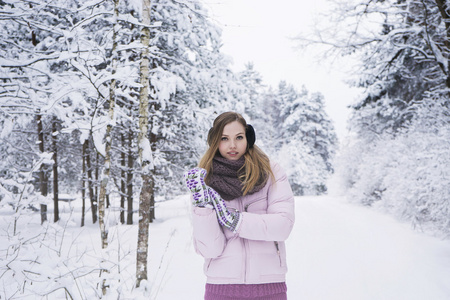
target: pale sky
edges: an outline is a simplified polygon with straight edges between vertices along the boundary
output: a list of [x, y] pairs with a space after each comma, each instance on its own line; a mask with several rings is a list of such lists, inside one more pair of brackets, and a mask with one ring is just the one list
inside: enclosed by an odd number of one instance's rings
[[342, 63], [331, 63], [331, 60], [318, 62], [313, 50], [303, 51], [294, 49], [295, 43], [290, 39], [301, 32], [309, 30], [312, 26], [314, 18], [317, 18], [317, 13], [323, 10], [325, 6], [325, 0], [303, 1], [281, 0], [273, 1], [261, 0], [211, 0], [204, 0], [213, 17], [223, 28], [223, 52], [232, 57], [234, 62], [233, 68], [236, 72], [243, 70], [246, 63], [253, 62], [256, 70], [262, 74], [265, 83], [275, 88], [281, 80], [285, 80], [299, 89], [304, 85], [309, 92], [320, 92], [325, 96], [326, 110], [333, 121], [340, 139], [346, 135], [346, 122], [348, 115], [347, 105], [354, 102], [357, 93], [356, 89], [352, 89], [343, 81], [347, 76], [342, 71]]

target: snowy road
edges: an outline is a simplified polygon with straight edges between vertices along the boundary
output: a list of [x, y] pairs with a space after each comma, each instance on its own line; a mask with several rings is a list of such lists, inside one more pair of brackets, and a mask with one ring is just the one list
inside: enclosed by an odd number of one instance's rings
[[436, 239], [413, 231], [409, 224], [401, 224], [389, 216], [381, 214], [372, 210], [327, 197], [304, 197], [297, 200], [296, 214], [297, 219], [296, 226], [288, 242], [290, 269], [288, 276], [289, 299], [314, 299], [353, 300], [425, 300], [450, 299], [450, 242]]
[[[413, 231], [408, 224], [402, 224], [391, 217], [366, 208], [347, 203], [341, 199], [328, 197], [297, 197], [296, 202], [296, 225], [287, 243], [289, 272], [287, 280], [288, 288], [288, 299], [293, 300], [415, 300], [442, 300], [450, 299], [450, 241], [444, 241]], [[185, 198], [161, 204], [159, 209], [162, 219], [167, 219], [154, 227], [153, 238], [159, 241], [160, 247], [166, 249], [163, 259], [153, 260], [156, 266], [149, 266], [149, 271], [159, 266], [159, 273], [152, 279], [154, 288], [151, 298], [161, 300], [185, 299], [192, 300], [202, 299], [205, 278], [202, 272], [202, 258], [195, 254], [192, 246], [187, 204]], [[165, 238], [169, 246], [164, 248]]]

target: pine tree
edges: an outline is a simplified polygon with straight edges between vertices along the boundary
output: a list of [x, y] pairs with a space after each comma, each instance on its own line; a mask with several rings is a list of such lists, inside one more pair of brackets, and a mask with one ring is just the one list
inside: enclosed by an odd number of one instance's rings
[[310, 95], [304, 86], [300, 93], [296, 91], [294, 87], [282, 81], [279, 86], [278, 95], [280, 105], [279, 122], [275, 125], [280, 134], [278, 148], [278, 158], [286, 170], [294, 192], [300, 195], [305, 194], [320, 194], [326, 192], [326, 182], [328, 178], [333, 171], [332, 162], [337, 144], [337, 138], [332, 124], [324, 109], [322, 94], [314, 94]]
[[367, 135], [368, 140], [373, 140], [373, 135], [378, 135], [385, 132], [393, 134], [408, 126], [415, 113], [415, 105], [431, 93], [436, 97], [447, 96], [450, 85], [449, 69], [450, 49], [448, 43], [450, 35], [449, 24], [449, 17], [445, 1], [418, 1], [406, 0], [370, 1], [348, 0], [346, 1], [333, 1], [326, 19], [328, 24], [318, 24], [315, 32], [310, 36], [304, 35], [300, 40], [302, 44], [308, 46], [320, 43], [323, 52], [346, 56], [351, 55], [361, 63], [354, 70], [354, 84], [365, 90], [357, 103], [352, 106], [354, 110], [351, 122], [352, 130], [362, 136]]
[[209, 124], [218, 106], [225, 110], [231, 109], [236, 101], [237, 80], [229, 68], [226, 59], [220, 51], [221, 43], [221, 30], [207, 18], [207, 12], [201, 3], [196, 1], [186, 4], [164, 0], [157, 0], [152, 11], [152, 23], [162, 25], [153, 30], [151, 44], [158, 49], [152, 60], [152, 72], [151, 85], [153, 98], [150, 104], [150, 141], [155, 160], [155, 189], [157, 194], [174, 194], [181, 191], [182, 185], [167, 184], [173, 182], [179, 182], [185, 169], [184, 166], [191, 166], [197, 163], [199, 157], [205, 149], [205, 142]]
[[268, 86], [264, 84], [262, 76], [255, 68], [254, 63], [248, 63], [243, 71], [239, 73], [239, 79], [242, 83], [244, 89], [241, 93], [240, 97], [241, 103], [246, 106], [244, 110], [247, 122], [254, 127], [259, 146], [266, 151], [272, 153], [274, 148], [272, 136], [274, 135], [274, 130], [272, 126], [268, 126], [268, 124], [272, 124], [272, 118], [269, 110], [266, 109], [265, 101], [268, 96], [267, 94]]

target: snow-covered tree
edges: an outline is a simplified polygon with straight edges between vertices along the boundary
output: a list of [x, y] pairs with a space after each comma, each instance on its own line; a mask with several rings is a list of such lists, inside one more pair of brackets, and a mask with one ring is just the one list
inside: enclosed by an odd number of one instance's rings
[[[126, 185], [127, 195], [128, 224], [132, 223], [133, 199], [143, 188], [145, 197], [152, 201], [144, 211], [154, 218], [155, 199], [158, 194], [174, 193], [183, 186], [179, 183], [184, 167], [196, 162], [204, 146], [205, 136], [211, 119], [217, 111], [215, 107], [236, 109], [238, 91], [241, 87], [236, 77], [228, 67], [228, 62], [221, 52], [220, 29], [209, 19], [206, 11], [200, 2], [154, 1], [148, 7], [153, 19], [142, 22], [142, 5], [140, 1], [62, 1], [12, 1], [2, 2], [0, 8], [0, 72], [2, 83], [0, 90], [1, 154], [4, 159], [0, 163], [1, 174], [0, 205], [13, 207], [18, 212], [36, 208], [36, 204], [48, 201], [37, 195], [39, 188], [37, 174], [51, 175], [48, 168], [53, 164], [58, 172], [53, 172], [53, 191], [76, 193], [81, 187], [83, 200], [88, 196], [91, 200], [92, 222], [97, 220], [97, 201], [100, 193], [101, 207], [120, 206], [114, 201], [122, 194]], [[155, 169], [149, 169], [144, 158], [139, 169], [136, 162], [139, 148], [147, 159], [153, 151]], [[100, 221], [104, 246], [108, 245], [107, 220]], [[138, 124], [143, 115], [148, 125], [138, 140]], [[141, 31], [147, 31], [147, 46], [140, 41]], [[106, 272], [102, 272], [99, 287], [105, 287]], [[143, 76], [142, 60], [148, 70], [148, 76]], [[141, 106], [141, 114], [137, 114], [139, 103], [146, 103], [149, 107]], [[138, 96], [146, 84], [148, 93]], [[82, 226], [86, 208], [83, 203]], [[104, 178], [99, 179], [104, 169]]]
[[306, 194], [319, 194], [327, 191], [326, 182], [328, 178], [333, 171], [332, 162], [337, 145], [337, 138], [332, 124], [324, 109], [323, 96], [317, 93], [310, 95], [305, 87], [298, 93], [293, 86], [284, 82], [280, 82], [278, 91], [279, 113], [279, 123], [274, 124], [279, 136], [275, 138], [279, 141], [278, 146], [278, 157], [284, 167], [287, 171], [294, 192], [301, 195]]
[[350, 140], [343, 144], [342, 153], [337, 165], [339, 177], [344, 179], [344, 184], [352, 199], [368, 205], [377, 205], [398, 216], [409, 220], [416, 226], [436, 229], [448, 235], [448, 192], [449, 180], [446, 171], [440, 166], [448, 160], [450, 153], [447, 141], [442, 137], [448, 134], [450, 74], [449, 70], [450, 40], [448, 2], [427, 0], [423, 1], [404, 0], [370, 1], [351, 0], [335, 2], [327, 21], [331, 21], [328, 27], [323, 26], [311, 37], [302, 36], [302, 41], [308, 45], [316, 43], [329, 46], [331, 51], [344, 55], [351, 55], [361, 62], [353, 74], [355, 85], [364, 88], [364, 92], [354, 106], [349, 126], [354, 134]]
[[247, 105], [244, 112], [251, 124], [255, 127], [258, 143], [271, 158], [280, 162], [287, 173], [294, 192], [299, 195], [308, 194], [319, 194], [327, 191], [326, 182], [333, 171], [332, 162], [337, 146], [337, 138], [332, 123], [324, 108], [323, 97], [320, 93], [310, 94], [304, 86], [300, 92], [292, 85], [282, 80], [276, 90], [264, 84], [261, 77], [252, 64], [248, 64], [245, 70], [239, 74], [244, 87], [241, 97]]
[[272, 117], [267, 108], [265, 103], [270, 96], [270, 87], [264, 83], [262, 75], [257, 71], [253, 63], [249, 63], [245, 65], [245, 69], [239, 73], [239, 79], [242, 83], [243, 89], [239, 96], [239, 100], [245, 107], [242, 114], [246, 117], [247, 122], [253, 126], [255, 130], [258, 146], [267, 152], [273, 152], [274, 147], [272, 141], [273, 141], [272, 137], [275, 129], [271, 126], [267, 126], [272, 123]]
[[380, 134], [385, 131], [393, 133], [406, 126], [413, 116], [415, 111], [411, 107], [430, 93], [447, 96], [450, 85], [448, 68], [450, 56], [449, 40], [450, 34], [448, 29], [449, 15], [445, 1], [435, 1], [431, 0], [421, 1], [404, 0], [374, 1], [347, 0], [349, 1], [333, 1], [326, 19], [328, 24], [318, 24], [317, 29], [311, 36], [303, 35], [300, 40], [305, 45], [318, 44], [329, 47], [329, 51], [342, 55], [351, 55], [360, 61], [359, 68], [354, 69], [354, 84], [365, 89], [359, 100], [353, 107], [355, 111], [352, 120], [352, 129], [363, 134], [370, 131]]
[[[86, 175], [67, 177], [77, 181], [61, 187], [63, 191], [81, 185], [81, 178], [88, 180], [86, 186], [91, 202], [94, 223], [99, 186], [99, 176], [106, 152], [104, 138], [107, 126], [110, 92], [115, 93], [115, 124], [120, 124], [120, 130], [114, 130], [111, 142], [113, 160], [121, 154], [117, 142], [121, 131], [133, 136], [128, 158], [137, 158], [137, 112], [139, 87], [139, 54], [141, 47], [139, 40], [141, 24], [139, 20], [140, 2], [120, 0], [115, 11], [113, 1], [88, 2], [72, 0], [47, 3], [19, 1], [1, 6], [2, 19], [1, 72], [3, 80], [1, 98], [5, 118], [15, 126], [28, 126], [34, 122], [38, 110], [42, 116], [43, 127], [49, 138], [52, 116], [56, 116], [62, 127], [60, 133], [70, 136], [74, 133], [78, 134], [80, 144], [73, 144], [67, 149], [73, 156], [77, 151], [80, 155], [76, 169], [71, 167], [69, 172], [82, 169], [81, 149], [85, 148]], [[153, 1], [153, 8], [149, 54], [151, 59], [150, 83], [152, 87], [150, 94], [150, 139], [157, 166], [153, 179], [157, 193], [176, 192], [181, 186], [172, 187], [165, 182], [177, 182], [183, 170], [183, 164], [193, 164], [202, 151], [205, 139], [197, 133], [206, 131], [215, 106], [232, 109], [239, 89], [236, 78], [227, 66], [228, 62], [220, 52], [220, 29], [208, 19], [207, 13], [199, 2], [182, 3], [171, 1]], [[114, 179], [109, 183], [117, 182], [119, 170], [115, 165], [110, 165]], [[66, 169], [64, 163], [69, 161], [62, 152], [60, 169]], [[33, 140], [31, 144], [36, 158], [40, 152]], [[114, 185], [108, 185], [106, 195], [116, 192]], [[135, 176], [132, 183], [139, 184], [139, 179]], [[116, 87], [111, 89], [112, 81], [116, 81]], [[36, 140], [38, 129], [33, 130]], [[16, 128], [11, 134], [19, 133]], [[113, 40], [117, 43], [115, 52]], [[4, 137], [11, 137], [5, 131]], [[183, 135], [187, 138], [179, 139]]]
[[225, 110], [232, 109], [235, 104], [239, 87], [237, 79], [228, 66], [228, 61], [220, 51], [221, 43], [221, 30], [207, 16], [207, 12], [200, 2], [194, 1], [187, 3], [180, 3], [176, 1], [160, 0], [153, 2], [152, 23], [161, 25], [152, 31], [151, 45], [159, 50], [152, 57], [152, 74], [150, 82], [152, 89], [150, 105], [150, 139], [154, 157], [155, 170], [154, 176], [157, 195], [177, 194], [182, 186], [178, 184], [174, 186], [172, 182], [179, 182], [186, 167], [196, 164], [206, 145], [206, 136], [212, 118], [218, 107]]

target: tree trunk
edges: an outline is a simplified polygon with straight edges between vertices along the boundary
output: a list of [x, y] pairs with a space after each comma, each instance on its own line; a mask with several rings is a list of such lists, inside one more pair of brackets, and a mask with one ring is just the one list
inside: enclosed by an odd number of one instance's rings
[[127, 224], [129, 225], [133, 224], [133, 172], [134, 160], [132, 144], [133, 138], [133, 133], [132, 129], [130, 129], [129, 134], [129, 139], [128, 137], [129, 142], [128, 155], [128, 165], [126, 182], [127, 184]]
[[[149, 27], [143, 27], [141, 34], [141, 42], [143, 46], [141, 53], [140, 74], [140, 80], [141, 86], [139, 100], [139, 126], [138, 149], [142, 172], [142, 186], [139, 199], [139, 217], [138, 236], [137, 253], [136, 276], [136, 286], [139, 287], [142, 280], [147, 280], [148, 276], [147, 271], [148, 245], [149, 233], [149, 219], [150, 201], [153, 192], [152, 185], [151, 170], [153, 169], [151, 148], [147, 135], [148, 135], [149, 101], [149, 54], [150, 32]], [[146, 25], [150, 25], [151, 0], [143, 0], [142, 24]]]
[[[150, 205], [150, 218], [149, 220], [151, 224], [155, 218], [155, 195], [154, 190], [155, 186], [154, 182], [156, 177], [156, 171], [153, 169], [151, 172], [152, 179], [151, 186], [152, 194], [151, 192]], [[151, 132], [150, 133], [150, 139], [151, 147], [152, 151], [156, 151], [157, 139], [158, 139], [157, 135]], [[159, 109], [155, 108], [155, 112]]]
[[139, 199], [139, 222], [138, 229], [137, 262], [137, 266], [136, 273], [137, 277], [136, 286], [139, 287], [142, 280], [147, 280], [148, 278], [147, 268], [148, 254], [149, 226], [150, 199], [152, 192], [152, 182], [150, 174], [142, 174], [142, 186]]
[[[45, 151], [44, 144], [44, 136], [42, 120], [42, 116], [39, 110], [36, 116], [37, 128], [39, 148], [40, 153], [43, 153]], [[48, 180], [45, 169], [45, 165], [41, 164], [39, 173], [40, 187], [40, 191], [42, 196], [46, 197], [48, 194]], [[46, 220], [47, 222], [47, 206], [45, 203], [41, 203], [43, 204], [40, 204], [41, 212], [41, 224], [43, 224]]]
[[[155, 186], [154, 182], [156, 177], [156, 170], [152, 169], [151, 174], [153, 179], [151, 188], [153, 192], [151, 193], [150, 204], [150, 223], [151, 221], [152, 223], [155, 218], [155, 194], [154, 190]], [[156, 124], [154, 123], [158, 121], [156, 119], [161, 109], [161, 105], [157, 102], [153, 102], [152, 105], [151, 110], [150, 110], [152, 114], [151, 117], [151, 125]], [[152, 130], [151, 129], [149, 134], [150, 140], [150, 147], [153, 153], [154, 152], [156, 151], [156, 146], [161, 136], [156, 133], [152, 132]], [[158, 68], [154, 60], [152, 67], [154, 68]]]
[[[112, 132], [113, 128], [116, 99], [115, 91], [116, 85], [116, 79], [115, 77], [117, 69], [117, 26], [116, 28], [119, 13], [118, 8], [119, 0], [114, 0], [114, 15], [112, 43], [112, 69], [111, 73], [112, 77], [109, 90], [109, 109], [108, 113], [109, 121], [107, 125], [105, 136], [105, 150], [104, 165], [102, 177], [100, 184], [100, 191], [98, 200], [99, 206], [99, 224], [100, 228], [102, 249], [106, 249], [108, 246], [108, 220], [105, 219], [106, 209], [109, 205], [109, 199], [108, 182], [110, 178], [111, 161]], [[106, 279], [103, 279], [102, 286], [102, 291], [103, 295], [106, 295], [107, 289], [110, 286], [106, 283]], [[101, 269], [101, 273], [105, 272], [107, 273], [110, 271], [106, 269]]]
[[120, 223], [123, 224], [125, 223], [125, 207], [126, 187], [126, 156], [125, 152], [126, 146], [125, 139], [125, 135], [122, 131], [121, 136], [121, 166], [120, 187]]
[[110, 177], [111, 163], [112, 128], [113, 129], [115, 102], [115, 97], [116, 80], [115, 76], [117, 69], [117, 30], [116, 25], [118, 14], [118, 4], [119, 0], [114, 0], [114, 10], [115, 20], [113, 23], [112, 50], [112, 78], [109, 90], [109, 109], [108, 113], [109, 119], [105, 135], [105, 152], [103, 173], [100, 185], [99, 202], [99, 222], [101, 234], [102, 248], [105, 249], [108, 245], [108, 229], [105, 222], [105, 206], [109, 177]]
[[93, 164], [94, 168], [94, 173], [95, 177], [93, 182], [94, 196], [94, 200], [95, 198], [98, 202], [99, 196], [99, 191], [98, 193], [99, 183], [99, 171], [100, 165], [99, 160], [100, 162], [100, 156], [98, 152], [96, 152], [95, 155], [95, 163]]
[[84, 142], [87, 151], [85, 157], [86, 157], [87, 177], [88, 187], [90, 199], [92, 215], [92, 219], [94, 225], [95, 224], [97, 220], [97, 199], [95, 198], [93, 186], [92, 170], [91, 157], [91, 149], [89, 146], [89, 141], [88, 139]]
[[[39, 149], [40, 153], [44, 153], [45, 149], [44, 144], [44, 136], [42, 120], [42, 116], [39, 111], [36, 117], [37, 124], [38, 136]], [[40, 179], [40, 191], [42, 196], [47, 196], [48, 194], [48, 179], [45, 170], [45, 166], [43, 163], [40, 167], [39, 177]]]
[[82, 148], [82, 187], [81, 191], [82, 197], [82, 201], [81, 220], [81, 227], [84, 227], [85, 223], [85, 208], [86, 188], [86, 178], [87, 180], [86, 171], [86, 152], [87, 144], [88, 143], [84, 142]]
[[47, 205], [45, 204], [40, 204], [41, 218], [41, 225], [45, 222], [47, 221]]
[[149, 218], [149, 222], [152, 223], [155, 218], [155, 191], [154, 193], [155, 185], [155, 179], [156, 173], [155, 175], [155, 170], [152, 170], [150, 177], [151, 178], [150, 185], [150, 191], [151, 189], [150, 198], [150, 207]]
[[58, 133], [57, 128], [57, 121], [55, 117], [52, 123], [52, 134], [53, 154], [53, 158], [54, 162], [53, 167], [53, 185], [54, 207], [54, 222], [57, 222], [59, 219], [59, 205], [58, 192], [59, 188], [58, 183], [58, 169], [57, 148], [57, 137]]

